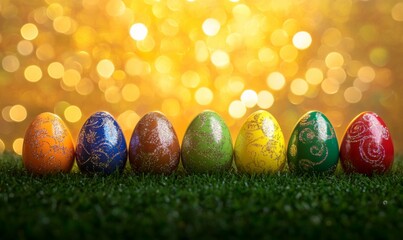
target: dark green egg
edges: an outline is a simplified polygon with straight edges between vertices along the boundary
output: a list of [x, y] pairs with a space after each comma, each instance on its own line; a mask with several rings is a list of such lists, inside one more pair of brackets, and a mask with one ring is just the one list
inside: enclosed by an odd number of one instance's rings
[[325, 115], [318, 111], [310, 111], [303, 116], [296, 125], [291, 135], [288, 145], [287, 153], [288, 163], [290, 171], [300, 173], [334, 173], [339, 159], [339, 151], [337, 138], [333, 126]]
[[229, 129], [221, 117], [216, 113], [212, 111], [204, 111], [194, 118], [194, 119], [188, 127], [184, 136], [181, 149], [182, 159], [183, 165], [187, 172], [194, 173], [203, 173], [223, 171], [227, 170], [232, 166], [233, 152], [232, 140]]

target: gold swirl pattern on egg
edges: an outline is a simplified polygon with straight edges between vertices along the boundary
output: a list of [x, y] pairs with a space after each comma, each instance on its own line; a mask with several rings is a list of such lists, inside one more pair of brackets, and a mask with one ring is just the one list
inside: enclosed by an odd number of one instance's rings
[[237, 167], [240, 172], [253, 173], [273, 172], [283, 169], [285, 162], [285, 146], [283, 134], [277, 122], [268, 112], [262, 111], [258, 111], [251, 115], [245, 122], [241, 129], [235, 144], [235, 160]]
[[118, 124], [109, 113], [103, 112], [97, 112], [88, 119], [83, 126], [80, 132], [77, 145], [77, 163], [81, 171], [88, 173], [104, 173], [109, 174], [117, 170], [121, 172], [123, 170], [126, 160], [127, 153], [125, 140], [122, 132]]
[[336, 169], [339, 153], [336, 135], [333, 127], [327, 118], [321, 112], [315, 111], [310, 111], [301, 118], [296, 125], [291, 135], [287, 152], [289, 165], [291, 171], [296, 171], [305, 173], [318, 172], [324, 173], [325, 172], [332, 172]]

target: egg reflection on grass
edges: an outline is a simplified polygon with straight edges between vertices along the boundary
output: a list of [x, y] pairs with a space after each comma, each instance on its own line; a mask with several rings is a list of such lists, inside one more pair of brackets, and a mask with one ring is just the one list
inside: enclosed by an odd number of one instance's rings
[[316, 108], [326, 114], [340, 137], [347, 126], [347, 120], [364, 110], [372, 110], [382, 115], [396, 138], [396, 147], [401, 145], [398, 111], [401, 107], [399, 99], [403, 90], [396, 78], [400, 73], [400, 58], [395, 50], [400, 44], [399, 33], [403, 33], [401, 3], [384, 2], [369, 4], [364, 1], [343, 1], [343, 3], [330, 1], [259, 1], [249, 2], [220, 0], [194, 1], [172, 1], [90, 0], [63, 2], [32, 0], [29, 5], [24, 1], [3, 1], [0, 5], [0, 21], [3, 26], [0, 31], [0, 88], [5, 90], [0, 93], [0, 150], [20, 153], [18, 145], [24, 135], [24, 130], [37, 114], [47, 111], [54, 112], [66, 121], [75, 139], [86, 118], [96, 111], [107, 110], [115, 116], [122, 127], [127, 142], [140, 116], [155, 110], [162, 111], [172, 123], [181, 141], [192, 118], [207, 108], [219, 113], [227, 123], [232, 135], [238, 132], [246, 116], [259, 109], [269, 109], [279, 122], [287, 140], [294, 124], [303, 113]]

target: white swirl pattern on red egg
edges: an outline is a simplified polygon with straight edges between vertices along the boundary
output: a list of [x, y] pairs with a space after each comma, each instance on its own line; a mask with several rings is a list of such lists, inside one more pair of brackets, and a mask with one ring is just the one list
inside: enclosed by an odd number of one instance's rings
[[[390, 136], [388, 130], [383, 126], [379, 122], [376, 118], [379, 115], [367, 113], [363, 115], [362, 120], [355, 122], [348, 131], [346, 142], [351, 143], [359, 143], [359, 149], [360, 155], [363, 161], [369, 163], [377, 169], [386, 170], [386, 167], [384, 162], [385, 156], [385, 151], [384, 147], [380, 144], [378, 144], [376, 140], [380, 138], [384, 140], [388, 140]], [[374, 135], [374, 133], [380, 133], [380, 135]], [[351, 163], [348, 165], [352, 167]]]

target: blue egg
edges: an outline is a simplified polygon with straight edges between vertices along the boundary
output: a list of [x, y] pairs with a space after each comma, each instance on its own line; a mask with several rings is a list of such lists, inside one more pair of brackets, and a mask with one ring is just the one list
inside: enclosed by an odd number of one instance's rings
[[125, 166], [127, 159], [127, 145], [122, 131], [118, 124], [115, 120], [112, 115], [107, 112], [97, 112], [89, 117], [80, 130], [76, 151], [76, 158], [77, 164], [81, 172], [86, 173], [93, 173], [110, 174], [116, 171], [122, 172]]

